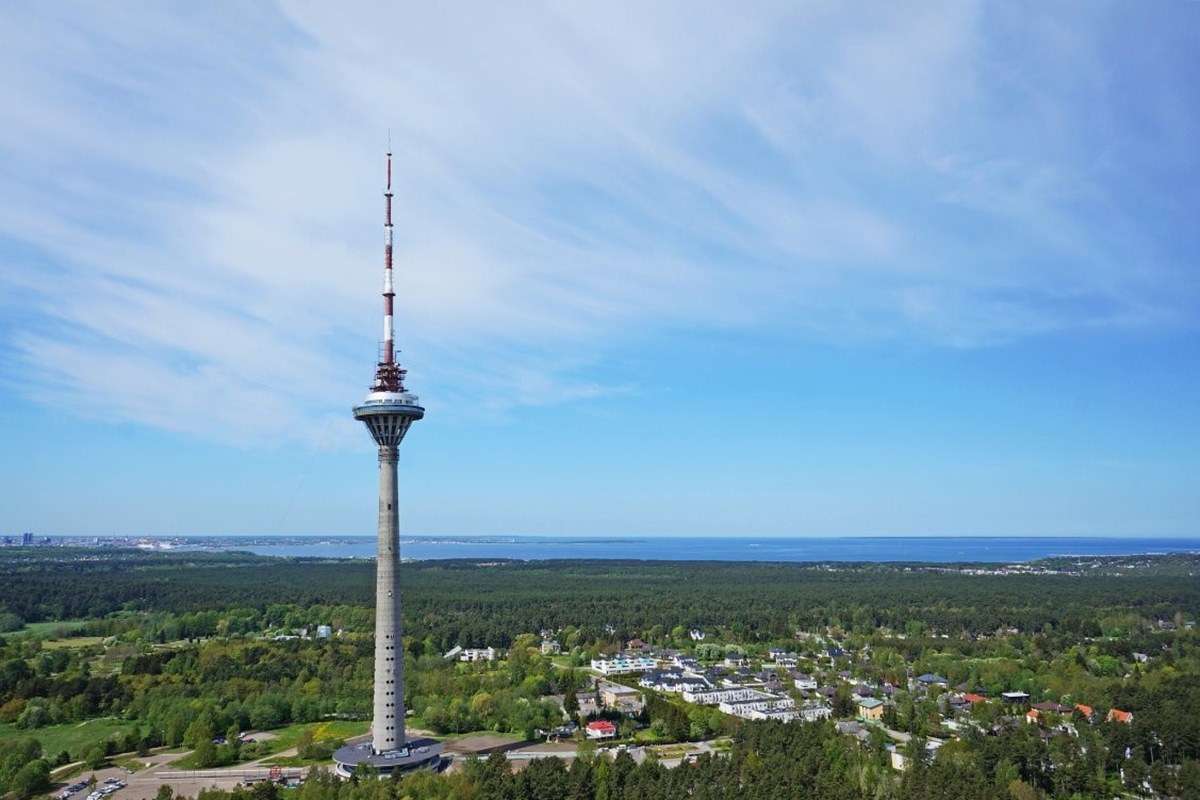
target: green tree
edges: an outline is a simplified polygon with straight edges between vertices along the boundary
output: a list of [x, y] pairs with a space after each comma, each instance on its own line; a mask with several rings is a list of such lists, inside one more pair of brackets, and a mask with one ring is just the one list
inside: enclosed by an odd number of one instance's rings
[[99, 769], [106, 765], [108, 760], [108, 755], [106, 747], [102, 744], [97, 744], [88, 750], [84, 758], [85, 763], [92, 769]]
[[26, 764], [18, 770], [12, 779], [10, 788], [18, 797], [25, 798], [48, 790], [50, 786], [49, 777], [50, 773], [49, 764], [43, 759], [39, 758]]
[[196, 745], [193, 751], [193, 760], [198, 768], [206, 768], [215, 766], [218, 762], [217, 746], [209, 739], [204, 739]]
[[1200, 797], [1200, 761], [1189, 760], [1182, 763], [1178, 776], [1178, 787], [1180, 796], [1189, 798]]

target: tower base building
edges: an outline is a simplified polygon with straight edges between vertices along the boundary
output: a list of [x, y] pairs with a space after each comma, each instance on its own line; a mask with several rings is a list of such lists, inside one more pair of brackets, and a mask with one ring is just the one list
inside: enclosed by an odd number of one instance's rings
[[350, 777], [361, 764], [365, 764], [378, 772], [382, 776], [388, 775], [394, 772], [423, 768], [435, 768], [441, 765], [443, 743], [427, 738], [409, 739], [403, 748], [381, 753], [374, 752], [370, 741], [341, 747], [333, 755], [336, 774], [342, 777]]

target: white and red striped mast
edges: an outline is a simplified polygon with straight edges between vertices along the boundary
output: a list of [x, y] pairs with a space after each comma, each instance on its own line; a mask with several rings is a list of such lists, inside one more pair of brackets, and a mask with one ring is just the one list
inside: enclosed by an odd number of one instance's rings
[[395, 353], [393, 312], [394, 304], [393, 260], [392, 183], [392, 154], [390, 148], [386, 154], [385, 215], [385, 252], [383, 297], [384, 301], [384, 318], [383, 341], [373, 390], [397, 392], [403, 391], [403, 379], [405, 372], [396, 362]]

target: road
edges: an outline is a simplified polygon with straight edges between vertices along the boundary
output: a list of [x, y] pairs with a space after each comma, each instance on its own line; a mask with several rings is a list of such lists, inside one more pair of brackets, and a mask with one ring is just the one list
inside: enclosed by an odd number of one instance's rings
[[[201, 789], [214, 787], [232, 790], [236, 785], [271, 778], [271, 767], [254, 762], [238, 766], [203, 770], [180, 770], [173, 766], [186, 752], [158, 752], [139, 760], [150, 765], [132, 774], [120, 767], [107, 767], [99, 770], [83, 772], [76, 780], [84, 780], [93, 775], [99, 785], [109, 778], [118, 778], [127, 782], [126, 786], [110, 795], [110, 800], [154, 800], [161, 785], [169, 784], [177, 795], [195, 797]], [[535, 758], [555, 757], [573, 759], [579, 755], [579, 750], [570, 743], [556, 744], [537, 744], [505, 752], [506, 757], [517, 769]], [[688, 755], [720, 752], [708, 740], [684, 745], [664, 746], [672, 750], [685, 749]], [[638, 764], [644, 761], [650, 748], [642, 745], [624, 749]], [[308, 771], [307, 767], [280, 768], [275, 777], [301, 777]], [[446, 753], [453, 767], [460, 767], [471, 755], [467, 753]], [[682, 757], [660, 759], [663, 766], [674, 767], [683, 762]], [[590, 752], [615, 754], [620, 751], [618, 747], [595, 748]], [[83, 800], [87, 792], [79, 792], [71, 800]]]

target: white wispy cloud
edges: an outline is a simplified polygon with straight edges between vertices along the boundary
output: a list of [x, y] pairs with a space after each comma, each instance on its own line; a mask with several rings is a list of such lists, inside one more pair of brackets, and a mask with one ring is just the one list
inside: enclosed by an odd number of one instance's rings
[[[1085, 76], [1094, 101], [1107, 98], [1086, 39], [1050, 18], [1031, 25], [1029, 50], [1051, 49], [1066, 80], [1032, 86], [987, 36], [1016, 24], [960, 2], [862, 12], [835, 4], [756, 4], [753, 10], [679, 3], [561, 7], [284, 4], [276, 8], [8, 7], [0, 13], [0, 149], [1, 282], [10, 290], [7, 383], [48, 404], [75, 392], [94, 398], [88, 412], [236, 442], [283, 437], [336, 445], [350, 428], [338, 420], [369, 377], [381, 267], [380, 149], [390, 127], [396, 163], [400, 331], [415, 386], [461, 414], [564, 402], [620, 391], [589, 368], [613, 348], [649, 339], [663, 327], [752, 327], [833, 340], [908, 336], [939, 345], [974, 346], [1067, 328], [1179, 323], [1195, 308], [1195, 282], [1165, 293], [1160, 285], [1180, 268], [1131, 220], [1078, 115], [1065, 120], [1055, 100]], [[1180, 105], [1159, 103], [1176, 125]], [[1029, 103], [1006, 118], [1014, 97]]]

